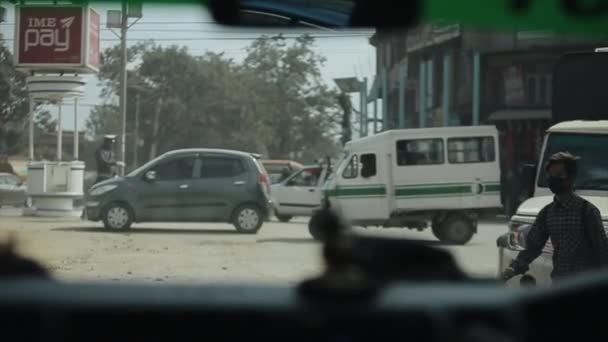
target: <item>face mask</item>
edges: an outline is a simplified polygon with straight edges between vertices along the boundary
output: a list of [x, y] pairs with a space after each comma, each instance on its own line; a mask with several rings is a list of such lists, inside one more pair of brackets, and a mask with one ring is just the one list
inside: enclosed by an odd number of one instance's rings
[[551, 175], [548, 179], [548, 185], [550, 189], [554, 194], [558, 195], [563, 193], [567, 191], [566, 183], [566, 179], [565, 178], [555, 177], [551, 177]]

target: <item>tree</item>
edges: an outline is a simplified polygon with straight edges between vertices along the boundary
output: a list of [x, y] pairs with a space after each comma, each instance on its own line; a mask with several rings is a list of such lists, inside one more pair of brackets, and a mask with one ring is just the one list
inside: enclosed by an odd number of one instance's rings
[[288, 158], [295, 155], [303, 159], [315, 159], [336, 150], [337, 124], [340, 115], [337, 105], [337, 93], [329, 89], [323, 82], [320, 70], [326, 59], [313, 51], [314, 39], [307, 35], [299, 36], [293, 45], [289, 46], [281, 35], [274, 37], [263, 37], [253, 42], [248, 49], [248, 55], [244, 63], [245, 67], [249, 68], [266, 83], [270, 89], [265, 89], [268, 99], [274, 103], [269, 114], [271, 133], [274, 139], [269, 147], [270, 153], [273, 157]]
[[24, 131], [24, 125], [29, 113], [29, 103], [25, 78], [26, 76], [14, 68], [12, 55], [9, 50], [5, 47], [0, 34], [0, 153], [5, 152], [13, 153], [18, 151], [21, 147], [19, 143]]
[[[239, 64], [221, 54], [209, 53], [199, 57], [191, 55], [186, 48], [175, 46], [163, 47], [148, 43], [129, 48], [129, 59], [137, 65], [129, 74], [127, 113], [127, 132], [133, 132], [137, 92], [140, 96], [139, 135], [145, 142], [140, 154], [151, 157], [168, 150], [191, 147], [227, 148], [260, 153], [273, 158], [293, 157], [310, 161], [335, 150], [339, 118], [335, 95], [321, 81], [319, 64], [324, 60], [313, 52], [311, 37], [300, 38], [293, 46], [288, 46], [279, 38], [260, 38], [249, 49], [249, 56], [243, 64]], [[87, 124], [88, 132], [94, 136], [120, 131], [121, 120], [115, 107], [106, 105], [95, 108]], [[99, 75], [105, 97], [111, 97], [117, 91], [118, 63], [116, 47], [105, 50], [102, 59], [105, 63]], [[273, 62], [280, 63], [280, 71], [272, 67]], [[268, 59], [267, 54], [276, 56]], [[127, 148], [134, 148], [128, 142]]]

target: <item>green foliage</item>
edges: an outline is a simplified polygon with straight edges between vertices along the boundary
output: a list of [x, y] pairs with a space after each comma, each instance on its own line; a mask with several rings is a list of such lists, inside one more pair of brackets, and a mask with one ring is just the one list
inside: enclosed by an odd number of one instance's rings
[[0, 150], [7, 150], [3, 152], [16, 153], [20, 148], [19, 144], [23, 131], [23, 127], [29, 112], [29, 104], [24, 74], [16, 70], [13, 65], [13, 59], [9, 50], [5, 47], [0, 34]]
[[[193, 56], [184, 47], [163, 47], [148, 43], [138, 45], [129, 49], [130, 66], [135, 65], [129, 72], [127, 115], [127, 156], [132, 155], [134, 121], [139, 93], [139, 136], [144, 142], [138, 149], [140, 163], [162, 152], [174, 149], [192, 147], [226, 148], [260, 153], [269, 158], [291, 158], [308, 161], [334, 153], [337, 148], [340, 112], [336, 102], [336, 94], [322, 82], [320, 68], [325, 60], [312, 49], [313, 39], [307, 36], [297, 39], [293, 45], [288, 45], [282, 37], [261, 37], [248, 48], [248, 55], [243, 63], [237, 63], [221, 54], [209, 53], [202, 56]], [[115, 106], [104, 105], [95, 108], [87, 124], [88, 133], [97, 137], [105, 133], [120, 134], [120, 116]], [[104, 63], [99, 78], [104, 88], [103, 95], [108, 99], [116, 93], [119, 67], [118, 47], [105, 50], [102, 59]]]

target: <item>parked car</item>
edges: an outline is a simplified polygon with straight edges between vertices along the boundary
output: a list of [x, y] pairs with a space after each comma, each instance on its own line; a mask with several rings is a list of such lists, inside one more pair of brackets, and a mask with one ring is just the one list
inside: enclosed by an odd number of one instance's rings
[[270, 183], [275, 184], [280, 183], [295, 172], [303, 168], [303, 165], [297, 162], [289, 160], [263, 160], [262, 163], [270, 178]]
[[28, 204], [27, 188], [26, 186], [19, 176], [9, 173], [0, 173], [0, 206], [20, 206]]
[[167, 152], [121, 178], [115, 178], [96, 184], [88, 191], [83, 216], [92, 221], [102, 221], [107, 229], [128, 229], [133, 222], [167, 221], [172, 222], [228, 222], [233, 224], [240, 233], [256, 233], [268, 217], [272, 208], [268, 175], [252, 154], [237, 151], [213, 149], [185, 149]]
[[322, 186], [327, 176], [328, 170], [326, 166], [322, 165], [313, 165], [304, 167], [279, 183], [271, 185], [271, 191], [275, 212], [275, 216], [282, 222], [287, 222], [295, 216], [312, 216], [315, 210], [320, 208], [321, 202]]

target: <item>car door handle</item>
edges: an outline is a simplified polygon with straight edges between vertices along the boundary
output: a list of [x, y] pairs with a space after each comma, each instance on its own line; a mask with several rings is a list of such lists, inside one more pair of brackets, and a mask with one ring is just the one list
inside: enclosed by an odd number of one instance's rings
[[245, 181], [236, 181], [232, 184], [236, 186], [244, 185], [245, 183]]
[[311, 192], [315, 192], [317, 190], [315, 189], [310, 189], [307, 191]]
[[189, 185], [187, 184], [183, 184], [178, 187], [181, 189], [188, 189], [189, 187]]

